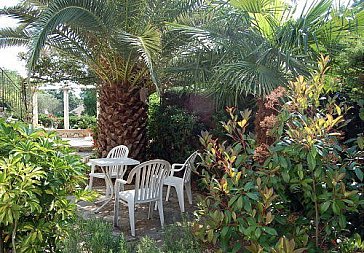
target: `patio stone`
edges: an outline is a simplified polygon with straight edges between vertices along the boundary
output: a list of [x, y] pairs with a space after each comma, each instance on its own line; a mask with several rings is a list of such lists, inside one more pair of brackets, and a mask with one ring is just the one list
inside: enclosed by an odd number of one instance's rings
[[[127, 206], [120, 204], [119, 227], [114, 227], [114, 233], [116, 234], [123, 233], [126, 240], [129, 241], [138, 240], [142, 237], [147, 236], [157, 241], [161, 242], [163, 237], [162, 236], [163, 230], [160, 225], [159, 214], [157, 210], [153, 211], [151, 219], [147, 220], [148, 212], [148, 204], [137, 205], [135, 211], [135, 217], [136, 237], [132, 237], [130, 229], [128, 209]], [[168, 225], [185, 220], [191, 220], [193, 217], [193, 213], [197, 208], [197, 200], [196, 202], [197, 193], [193, 190], [193, 205], [189, 204], [185, 193], [185, 213], [181, 214], [176, 193], [172, 187], [169, 202], [163, 201], [165, 225]], [[111, 223], [113, 222], [113, 215], [114, 201], [112, 201], [105, 206], [100, 212], [96, 213], [94, 211], [103, 204], [101, 203], [96, 204], [93, 202], [79, 201], [78, 204], [79, 215], [85, 219], [96, 218], [101, 218]], [[104, 186], [100, 186], [94, 189], [101, 194], [100, 197], [102, 197], [105, 189]], [[165, 201], [167, 187], [164, 187], [163, 197]], [[126, 189], [133, 188], [133, 186], [129, 187]]]

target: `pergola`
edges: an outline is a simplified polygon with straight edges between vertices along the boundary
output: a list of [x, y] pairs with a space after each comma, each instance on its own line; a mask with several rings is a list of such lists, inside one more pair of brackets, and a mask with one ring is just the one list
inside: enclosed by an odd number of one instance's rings
[[[43, 90], [63, 90], [64, 118], [64, 129], [70, 129], [69, 120], [69, 91], [75, 89], [93, 89], [97, 88], [93, 85], [80, 85], [72, 83], [61, 83], [57, 85], [48, 85], [34, 88], [33, 92], [32, 101], [33, 108], [32, 119], [33, 126], [38, 126], [38, 91]], [[97, 109], [97, 114], [99, 110]], [[97, 107], [98, 108], [98, 104]]]

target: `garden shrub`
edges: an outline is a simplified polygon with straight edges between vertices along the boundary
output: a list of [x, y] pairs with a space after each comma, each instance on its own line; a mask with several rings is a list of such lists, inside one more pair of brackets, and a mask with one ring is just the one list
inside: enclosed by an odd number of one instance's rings
[[225, 131], [231, 140], [221, 143], [206, 132], [201, 135], [201, 142], [206, 149], [202, 155], [204, 168], [202, 172], [203, 182], [207, 189], [208, 193], [200, 202], [200, 208], [197, 213], [199, 217], [199, 221], [195, 224], [196, 234], [202, 241], [218, 245], [224, 251], [231, 251], [236, 252], [241, 250], [247, 241], [257, 242], [267, 247], [274, 244], [278, 238], [277, 231], [273, 228], [271, 224], [274, 218], [273, 211], [273, 202], [277, 196], [272, 189], [262, 185], [262, 180], [260, 176], [253, 168], [253, 160], [255, 141], [252, 136], [245, 133], [250, 116], [250, 111], [246, 111], [237, 116], [235, 108], [229, 108], [228, 112], [230, 116], [230, 120], [223, 124]]
[[[353, 189], [353, 182], [359, 183], [363, 180], [362, 176], [361, 164], [356, 160], [343, 159], [347, 156], [347, 148], [341, 143], [342, 133], [339, 128], [345, 124], [344, 115], [347, 109], [344, 105], [334, 103], [335, 99], [327, 98], [325, 103], [320, 101], [324, 95], [325, 75], [327, 69], [328, 58], [322, 58], [319, 66], [319, 70], [309, 81], [305, 81], [303, 77], [299, 77], [296, 81], [290, 83], [287, 95], [289, 101], [283, 105], [279, 115], [276, 133], [279, 139], [271, 149], [271, 158], [266, 161], [265, 167], [269, 169], [278, 169], [282, 180], [280, 189], [281, 199], [291, 196], [290, 200], [283, 201], [285, 205], [297, 211], [295, 215], [295, 229], [300, 228], [305, 231], [307, 237], [315, 240], [315, 247], [323, 249], [333, 247], [332, 242], [344, 235], [348, 225], [348, 217], [353, 213], [359, 213], [359, 210], [363, 210], [363, 200], [357, 189]], [[297, 232], [287, 222], [285, 231], [293, 235]], [[277, 182], [269, 182], [268, 176], [266, 183], [277, 184]]]
[[162, 251], [157, 246], [155, 241], [148, 237], [143, 237], [139, 242], [136, 247], [136, 253], [162, 253]]
[[85, 173], [86, 169], [79, 156], [72, 154], [73, 150], [53, 133], [49, 133], [43, 130], [37, 130], [22, 123], [7, 123], [0, 119], [0, 245], [2, 252], [54, 252], [56, 248], [56, 241], [63, 237], [69, 223], [75, 216], [76, 206], [71, 196], [84, 197], [86, 192], [82, 190], [85, 184]]
[[355, 234], [350, 238], [346, 238], [341, 242], [338, 244], [339, 249], [337, 252], [343, 253], [364, 252], [364, 239], [363, 241], [359, 234]]
[[[79, 116], [71, 115], [69, 119], [70, 127], [72, 129], [90, 129], [97, 125], [96, 122], [96, 117], [92, 116], [85, 115]], [[43, 126], [47, 128], [63, 129], [64, 128], [64, 124], [63, 117], [57, 117], [52, 115], [40, 114], [39, 117], [39, 123]]]
[[302, 252], [306, 247], [309, 252], [338, 248], [336, 241], [349, 237], [355, 231], [350, 225], [349, 219], [363, 213], [363, 195], [358, 193], [363, 190], [363, 163], [360, 159], [357, 145], [343, 144], [340, 127], [345, 124], [344, 114], [347, 110], [345, 105], [334, 103], [335, 99], [322, 99], [325, 94], [325, 75], [328, 59], [322, 58], [318, 72], [307, 82], [301, 76], [291, 83], [286, 91], [279, 88], [270, 95], [264, 105], [279, 113], [267, 115], [262, 120], [269, 141], [264, 149], [259, 147], [265, 143], [255, 142], [256, 138], [246, 133], [247, 123], [249, 119], [249, 112], [243, 112], [239, 116], [233, 108], [228, 109], [230, 120], [223, 124], [229, 140], [221, 142], [205, 131], [200, 138], [205, 148], [203, 155], [203, 182], [207, 189], [207, 196], [202, 199], [198, 213], [199, 221], [195, 224], [196, 234], [201, 240], [217, 245], [224, 250], [239, 251], [244, 247], [251, 252], [294, 252], [282, 249], [283, 246], [289, 248], [298, 247], [297, 252]]
[[112, 224], [104, 221], [100, 219], [92, 219], [88, 220], [78, 219], [72, 226], [69, 230], [69, 235], [63, 240], [58, 242], [59, 248], [61, 252], [68, 253], [115, 253], [130, 252], [125, 240], [122, 235], [117, 236], [113, 234], [112, 229]]
[[183, 162], [199, 147], [198, 136], [202, 129], [202, 125], [198, 121], [197, 117], [182, 109], [174, 106], [164, 106], [156, 102], [157, 103], [150, 103], [148, 125], [149, 149], [150, 157], [164, 159], [174, 163], [179, 162]]
[[164, 243], [163, 246], [164, 252], [175, 252], [194, 253], [198, 253], [202, 252], [201, 248], [198, 242], [196, 237], [192, 234], [190, 223], [189, 225], [186, 221], [182, 221], [184, 222], [171, 225], [167, 225], [163, 234]]

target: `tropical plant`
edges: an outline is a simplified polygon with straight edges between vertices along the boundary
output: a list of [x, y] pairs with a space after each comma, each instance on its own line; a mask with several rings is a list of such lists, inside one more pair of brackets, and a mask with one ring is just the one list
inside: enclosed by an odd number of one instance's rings
[[171, 36], [175, 38], [174, 49], [170, 50], [169, 73], [180, 83], [189, 86], [206, 88], [224, 105], [237, 103], [242, 94], [251, 94], [259, 96], [266, 95], [279, 85], [286, 85], [291, 77], [301, 74], [307, 76], [309, 68], [314, 66], [314, 62], [320, 52], [334, 52], [338, 40], [354, 31], [363, 30], [363, 12], [336, 11], [332, 7], [332, 0], [315, 1], [300, 13], [283, 1], [232, 0], [225, 2], [217, 1], [198, 9], [187, 17], [179, 18], [177, 23], [169, 24]]
[[42, 130], [36, 130], [22, 123], [7, 123], [0, 119], [0, 252], [56, 252], [56, 242], [63, 237], [69, 224], [76, 216], [76, 205], [70, 195], [80, 198], [90, 194], [83, 191], [86, 179], [84, 175], [86, 169], [79, 156], [72, 154], [73, 150], [53, 133], [49, 133]]
[[100, 154], [105, 156], [110, 149], [120, 143], [129, 146], [131, 157], [143, 157], [146, 145], [147, 96], [150, 90], [154, 90], [158, 81], [155, 69], [155, 62], [161, 49], [161, 31], [158, 29], [163, 21], [170, 20], [182, 10], [191, 8], [195, 1], [150, 1], [139, 1], [65, 0], [43, 1], [45, 0], [32, 1], [24, 0], [21, 4], [15, 7], [2, 9], [0, 13], [19, 19], [19, 27], [15, 29], [6, 28], [0, 31], [0, 47], [15, 45], [26, 45], [30, 49], [29, 60], [29, 69], [34, 69], [43, 48], [49, 46], [86, 65], [99, 79], [99, 91], [100, 111], [98, 123], [99, 127], [97, 144]]

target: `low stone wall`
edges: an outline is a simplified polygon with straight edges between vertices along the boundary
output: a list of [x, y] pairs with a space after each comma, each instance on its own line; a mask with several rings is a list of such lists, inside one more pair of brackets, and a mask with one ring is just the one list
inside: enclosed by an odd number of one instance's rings
[[64, 138], [84, 138], [92, 135], [92, 131], [89, 129], [72, 129], [68, 130], [64, 129], [54, 129], [53, 131], [57, 132], [59, 136], [59, 137]]

